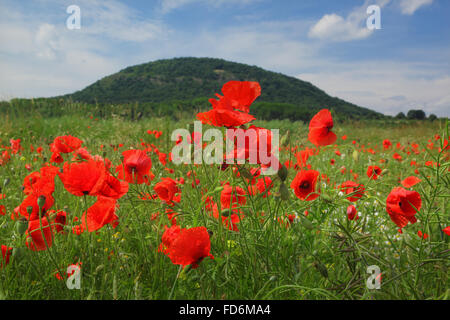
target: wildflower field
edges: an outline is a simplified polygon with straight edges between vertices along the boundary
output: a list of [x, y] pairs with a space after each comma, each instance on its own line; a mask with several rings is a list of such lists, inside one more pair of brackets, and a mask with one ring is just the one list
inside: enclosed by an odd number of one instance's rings
[[[118, 117], [96, 118], [91, 114], [44, 118], [37, 114], [23, 115], [2, 114], [0, 130], [0, 299], [339, 299], [449, 299], [449, 242], [450, 228], [448, 199], [450, 194], [448, 127], [445, 121], [410, 121], [334, 123], [331, 112], [325, 108], [307, 123], [286, 121], [260, 121], [252, 116], [251, 104], [261, 92], [256, 83], [234, 82], [224, 85], [223, 96], [211, 100], [211, 110], [178, 121], [162, 118], [144, 118], [138, 121], [125, 120]], [[173, 163], [173, 147], [182, 143], [205, 150], [211, 142], [202, 140], [202, 133], [193, 131], [193, 120], [201, 120], [203, 128], [256, 130], [258, 138], [271, 136], [270, 129], [279, 129], [278, 170], [274, 175], [264, 175], [265, 165], [258, 156], [256, 164]], [[244, 146], [236, 145], [234, 151], [247, 159], [251, 148], [248, 138]], [[191, 136], [172, 139], [172, 133], [179, 128], [187, 129]], [[274, 152], [268, 139], [268, 153]]]

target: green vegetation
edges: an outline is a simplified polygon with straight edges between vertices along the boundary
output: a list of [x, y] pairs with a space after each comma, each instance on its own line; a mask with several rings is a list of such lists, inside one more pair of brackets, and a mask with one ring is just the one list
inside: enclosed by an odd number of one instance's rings
[[[176, 122], [164, 118], [145, 119], [138, 122], [120, 119], [92, 119], [87, 116], [66, 116], [47, 119], [38, 116], [2, 118], [1, 143], [7, 146], [10, 139], [22, 139], [23, 150], [0, 168], [0, 175], [9, 182], [3, 185], [0, 204], [5, 206], [7, 214], [0, 217], [0, 244], [15, 248], [10, 262], [0, 273], [0, 298], [13, 299], [328, 299], [448, 299], [448, 236], [441, 231], [448, 223], [448, 167], [437, 150], [448, 136], [442, 123], [418, 122], [413, 124], [407, 121], [384, 126], [378, 121], [336, 126], [338, 148], [343, 154], [339, 158], [331, 147], [323, 148], [319, 155], [310, 157], [308, 163], [322, 174], [326, 174], [331, 182], [321, 181], [321, 197], [313, 202], [299, 201], [290, 188], [290, 200], [280, 201], [275, 195], [281, 183], [276, 180], [270, 197], [248, 196], [247, 204], [242, 207], [245, 217], [239, 224], [239, 232], [229, 231], [203, 208], [201, 190], [208, 190], [216, 203], [220, 203], [220, 191], [214, 192], [223, 180], [246, 189], [245, 179], [234, 175], [232, 170], [220, 171], [214, 166], [178, 166], [168, 163], [173, 173], [166, 171], [156, 155], [152, 154], [152, 171], [156, 177], [149, 185], [131, 185], [128, 194], [121, 199], [117, 213], [120, 223], [115, 229], [108, 225], [97, 232], [75, 236], [70, 228], [79, 223], [73, 220], [95, 201], [94, 197], [80, 198], [68, 193], [57, 177], [54, 209], [61, 209], [69, 213], [65, 233], [56, 235], [53, 246], [48, 250], [36, 252], [26, 249], [24, 235], [17, 231], [19, 222], [10, 219], [11, 212], [25, 199], [21, 187], [25, 176], [30, 173], [24, 165], [30, 164], [32, 171], [37, 171], [51, 155], [48, 145], [58, 135], [69, 134], [82, 138], [84, 147], [94, 154], [99, 154], [111, 160], [114, 166], [121, 162], [121, 151], [141, 147], [140, 142], [153, 143], [163, 152], [169, 152], [173, 144], [169, 138], [173, 129], [188, 126], [193, 117]], [[158, 251], [165, 225], [171, 225], [165, 213], [167, 206], [159, 200], [141, 200], [140, 194], [153, 194], [154, 185], [166, 176], [187, 180], [181, 187], [181, 203], [172, 209], [184, 213], [176, 219], [182, 227], [206, 226], [211, 232], [211, 251], [215, 258], [202, 261], [198, 269], [187, 269], [178, 275], [179, 266], [173, 265], [168, 257]], [[398, 233], [385, 208], [386, 197], [393, 187], [398, 186], [398, 180], [415, 174], [409, 160], [420, 162], [420, 184], [414, 187], [422, 196], [423, 208], [417, 215], [419, 222], [404, 228], [402, 235]], [[350, 203], [334, 186], [352, 177], [349, 171], [341, 173], [342, 166], [353, 170], [366, 187], [366, 195], [355, 204], [362, 217], [356, 221], [348, 221], [346, 209]], [[255, 125], [292, 132], [289, 147], [310, 145], [307, 140], [308, 127], [302, 122], [256, 120]], [[382, 150], [382, 140], [388, 138], [405, 146], [417, 141], [423, 147], [437, 133], [443, 135], [433, 149], [409, 156], [401, 151], [405, 159], [401, 162], [392, 159], [392, 154], [398, 149]], [[55, 278], [58, 269], [65, 273], [67, 265], [82, 262], [81, 290], [68, 290], [65, 281]], [[367, 265], [378, 265], [383, 273], [381, 290], [371, 290], [366, 287]], [[367, 165], [379, 164], [386, 172], [376, 182], [366, 177]], [[192, 188], [192, 179], [186, 173], [195, 170], [200, 183], [198, 188]], [[292, 153], [285, 150], [281, 153], [281, 161], [296, 160]], [[429, 158], [442, 163], [442, 167], [428, 167], [423, 165]], [[157, 139], [145, 132], [155, 129], [162, 130], [164, 135]], [[291, 167], [286, 181], [290, 184], [297, 171]], [[44, 147], [41, 155], [29, 149], [31, 145]], [[361, 145], [371, 146], [377, 153], [362, 152]], [[289, 225], [285, 214], [294, 214], [298, 217]], [[425, 240], [416, 235], [419, 229], [430, 236]], [[355, 150], [359, 150], [358, 161], [354, 159]], [[336, 159], [335, 165], [330, 165], [330, 158]], [[347, 140], [339, 139], [345, 133]], [[388, 159], [381, 165], [379, 159]], [[71, 154], [63, 156], [69, 161]], [[152, 219], [158, 212], [158, 219]]]
[[[61, 109], [76, 111], [83, 115], [84, 110], [95, 110], [96, 116], [104, 116], [113, 114], [132, 113], [146, 117], [163, 116], [183, 112], [189, 114], [210, 108], [209, 98], [215, 98], [215, 93], [220, 93], [222, 85], [230, 80], [259, 81], [263, 92], [250, 111], [258, 118], [267, 119], [284, 119], [308, 121], [319, 109], [326, 108], [334, 111], [336, 119], [383, 119], [384, 115], [330, 96], [310, 83], [278, 73], [267, 71], [259, 67], [210, 58], [176, 58], [157, 61], [130, 67], [100, 80], [80, 91], [64, 96], [45, 99], [33, 99], [33, 108], [38, 109], [43, 116], [61, 116]], [[26, 110], [30, 104], [30, 100], [16, 99], [11, 102]], [[1, 111], [8, 107], [0, 106]]]

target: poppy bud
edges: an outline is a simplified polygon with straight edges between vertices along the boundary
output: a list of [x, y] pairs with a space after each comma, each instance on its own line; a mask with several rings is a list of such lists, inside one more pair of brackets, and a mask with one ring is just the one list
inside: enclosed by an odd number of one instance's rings
[[305, 228], [309, 230], [313, 230], [314, 228], [314, 227], [310, 220], [306, 218], [303, 217], [299, 220], [301, 220], [301, 223]]
[[[28, 228], [28, 221], [25, 219], [20, 219], [17, 223], [16, 225], [16, 229], [19, 234], [21, 235], [25, 233]], [[28, 212], [28, 207], [27, 210]]]
[[282, 137], [280, 141], [280, 145], [282, 146], [286, 146], [289, 142], [290, 138], [289, 129]]
[[333, 200], [329, 195], [323, 194], [322, 193], [321, 197], [323, 200], [324, 201], [330, 203], [334, 202], [333, 201]]
[[52, 213], [48, 215], [48, 219], [50, 220], [54, 220], [57, 216], [57, 215], [56, 211], [52, 211]]
[[42, 195], [38, 197], [37, 203], [39, 207], [39, 208], [43, 208], [45, 204], [46, 200], [46, 197], [43, 195]]
[[278, 176], [281, 180], [282, 181], [284, 182], [286, 179], [288, 175], [288, 170], [283, 164], [278, 171]]
[[328, 272], [326, 266], [319, 261], [317, 261], [313, 263], [313, 265], [320, 273], [324, 278], [328, 278]]
[[221, 211], [221, 215], [225, 217], [228, 217], [230, 215], [230, 211], [229, 209], [225, 209]]
[[289, 190], [287, 186], [283, 183], [281, 183], [279, 191], [281, 198], [281, 200], [285, 201], [289, 199]]
[[215, 193], [220, 192], [224, 189], [221, 185], [220, 187], [216, 187], [213, 191], [212, 193]]
[[239, 171], [241, 175], [245, 178], [250, 180], [253, 179], [253, 175], [248, 171], [249, 170], [245, 168], [241, 168]]
[[380, 175], [385, 175], [389, 173], [389, 170], [387, 169], [383, 169]]
[[102, 264], [96, 267], [98, 268], [95, 269], [95, 273], [93, 274], [98, 274], [103, 268], [104, 270], [104, 265]]
[[354, 161], [357, 162], [359, 157], [359, 152], [356, 150], [354, 150], [352, 156]]
[[9, 184], [10, 180], [9, 178], [5, 178], [3, 182], [3, 186], [4, 188]]
[[19, 262], [22, 257], [24, 253], [24, 252], [23, 248], [13, 248], [12, 252], [12, 256], [13, 260], [19, 260]]

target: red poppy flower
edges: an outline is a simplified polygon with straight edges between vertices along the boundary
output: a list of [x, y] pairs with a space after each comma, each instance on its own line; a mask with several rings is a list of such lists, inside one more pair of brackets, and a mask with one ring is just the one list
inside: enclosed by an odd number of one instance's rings
[[317, 146], [324, 146], [332, 144], [336, 141], [337, 137], [336, 134], [331, 131], [333, 127], [333, 120], [330, 111], [326, 109], [323, 109], [314, 116], [310, 122], [309, 127], [309, 133], [308, 137], [309, 141]]
[[102, 189], [106, 179], [107, 173], [104, 163], [101, 161], [90, 160], [83, 162], [70, 164], [66, 162], [63, 167], [63, 173], [60, 173], [59, 176], [67, 191], [76, 196], [91, 195], [96, 195]]
[[[57, 212], [55, 217], [54, 222], [52, 225], [57, 233], [63, 233], [64, 227], [66, 225], [67, 217], [67, 213], [61, 210]], [[56, 212], [49, 211], [48, 214], [50, 216]]]
[[6, 150], [4, 151], [3, 151], [1, 156], [0, 159], [0, 165], [4, 165], [10, 160], [10, 156], [7, 150]]
[[181, 230], [180, 226], [176, 225], [173, 225], [169, 228], [168, 229], [166, 225], [165, 227], [165, 231], [162, 236], [162, 242], [160, 246], [158, 251], [165, 253], [163, 254], [168, 254], [169, 250], [170, 247], [172, 243], [178, 236]]
[[173, 264], [181, 265], [184, 267], [191, 265], [193, 269], [197, 268], [199, 263], [206, 257], [215, 258], [211, 255], [210, 250], [211, 244], [209, 234], [205, 227], [198, 227], [187, 229], [182, 229], [178, 232], [173, 226], [165, 231], [169, 234], [165, 238], [164, 246], [166, 246], [165, 252], [169, 257]]
[[[233, 209], [239, 206], [241, 206], [245, 205], [246, 201], [246, 196], [245, 198], [246, 192], [240, 187], [232, 187], [228, 184], [227, 184], [223, 186], [224, 188], [221, 193], [221, 204], [222, 210], [229, 209]], [[237, 210], [232, 210], [235, 211]]]
[[248, 160], [252, 164], [258, 164], [262, 165], [263, 171], [270, 166], [274, 171], [278, 171], [281, 165], [275, 156], [272, 144], [272, 133], [270, 130], [252, 125], [247, 129], [231, 129], [227, 130], [227, 140], [234, 142], [234, 148], [232, 152], [226, 155], [226, 159], [232, 159], [233, 161], [244, 160]]
[[[129, 191], [129, 186], [128, 182], [124, 181], [118, 179], [113, 176], [107, 170], [106, 175], [103, 183], [95, 192], [95, 196], [102, 196], [111, 198], [118, 199], [125, 195]], [[94, 194], [94, 189], [93, 192]]]
[[400, 183], [406, 188], [410, 188], [417, 184], [421, 182], [422, 180], [414, 176], [411, 176], [406, 178]]
[[390, 148], [392, 145], [391, 141], [387, 139], [386, 138], [383, 142], [383, 147], [385, 150]]
[[167, 203], [171, 203], [173, 200], [175, 195], [180, 192], [180, 190], [177, 185], [177, 181], [171, 178], [162, 178], [160, 182], [159, 182], [154, 186], [154, 190], [158, 196], [161, 200], [166, 202]]
[[213, 105], [213, 109], [206, 112], [197, 114], [197, 119], [201, 121], [204, 124], [208, 124], [219, 127], [223, 126], [228, 127], [237, 127], [247, 123], [251, 121], [255, 120], [255, 117], [247, 113], [235, 111], [232, 106], [231, 101], [224, 97], [222, 97], [219, 101], [212, 99], [210, 99], [211, 104]]
[[[66, 272], [66, 278], [68, 278], [75, 273], [75, 269], [80, 268], [81, 270], [82, 262], [78, 262], [74, 264], [70, 264], [67, 268], [72, 267], [73, 270], [69, 273], [70, 272]], [[56, 271], [55, 277], [59, 280], [63, 280], [64, 278], [57, 272]]]
[[52, 153], [52, 155], [50, 159], [50, 162], [55, 163], [63, 163], [64, 161], [64, 159], [59, 152], [56, 152]]
[[343, 183], [338, 187], [346, 194], [350, 194], [352, 195], [346, 198], [350, 201], [354, 202], [358, 200], [364, 195], [365, 189], [363, 184], [359, 184], [355, 182], [351, 181], [347, 181]]
[[8, 264], [10, 259], [10, 257], [12, 253], [13, 248], [2, 245], [1, 248], [1, 252], [2, 258], [0, 261], [0, 268], [2, 268]]
[[[81, 219], [82, 225], [81, 225], [83, 230], [87, 230], [90, 232], [96, 231], [103, 227], [103, 226], [112, 223], [119, 219], [115, 213], [117, 205], [116, 204], [116, 200], [111, 198], [99, 196], [94, 204], [87, 210], [87, 214], [84, 212]], [[87, 228], [85, 227], [87, 222]]]
[[68, 135], [66, 136], [60, 136], [55, 138], [53, 142], [53, 143], [50, 144], [50, 151], [54, 153], [69, 153], [74, 151], [81, 147], [83, 141], [75, 137]]
[[24, 188], [23, 192], [28, 195], [32, 194], [33, 192], [38, 193], [47, 194], [51, 194], [54, 192], [55, 184], [54, 180], [56, 175], [59, 173], [59, 168], [49, 165], [50, 166], [45, 166], [41, 168], [39, 172], [34, 172], [30, 174], [24, 178], [23, 188]]
[[387, 198], [386, 203], [386, 209], [392, 220], [399, 228], [405, 227], [409, 222], [414, 223], [417, 221], [414, 215], [421, 209], [421, 198], [419, 193], [415, 191], [409, 191], [401, 187], [395, 187], [390, 193]]
[[429, 236], [428, 234], [424, 233], [420, 230], [419, 229], [418, 234], [419, 237], [424, 239], [424, 240], [428, 238]]
[[314, 170], [301, 170], [296, 176], [293, 180], [290, 187], [294, 190], [295, 194], [299, 199], [307, 201], [311, 201], [316, 199], [319, 195], [319, 191], [316, 191], [316, 186], [317, 180], [319, 176], [319, 172]]
[[126, 181], [130, 183], [135, 183], [140, 184], [147, 183], [155, 177], [151, 171], [152, 163], [151, 159], [144, 150], [128, 150], [123, 152], [122, 151], [123, 159], [123, 163], [115, 168], [118, 173], [118, 178]]
[[21, 139], [15, 139], [17, 140], [11, 139], [10, 140], [12, 154], [16, 154], [22, 150], [21, 141]]
[[[218, 220], [221, 215], [222, 222], [224, 226], [230, 230], [237, 232], [239, 231], [239, 229], [237, 225], [241, 220], [244, 216], [242, 215], [243, 214], [239, 215], [237, 213], [231, 213], [231, 214], [223, 212], [222, 215], [219, 212], [217, 204], [214, 203], [212, 207], [213, 215], [214, 218]], [[238, 211], [234, 210], [234, 212]]]
[[268, 197], [266, 196], [270, 195], [270, 191], [273, 186], [273, 183], [271, 178], [267, 176], [263, 177], [265, 178], [260, 178], [256, 184], [256, 188], [257, 188], [260, 194], [263, 194], [263, 198]]
[[393, 155], [393, 159], [394, 159], [398, 161], [402, 161], [402, 156], [397, 153], [394, 153]]
[[222, 90], [224, 96], [230, 99], [232, 107], [235, 109], [238, 109], [246, 113], [249, 113], [249, 109], [254, 100], [261, 95], [261, 88], [258, 82], [242, 81], [230, 81], [223, 85]]
[[358, 214], [357, 216], [357, 211], [354, 205], [349, 205], [347, 209], [347, 215], [349, 220], [358, 220], [359, 218]]
[[447, 227], [442, 230], [442, 231], [448, 235], [449, 237], [450, 235], [450, 226], [447, 226]]
[[212, 105], [213, 109], [206, 112], [197, 114], [197, 118], [205, 124], [216, 126], [237, 127], [249, 122], [255, 119], [252, 115], [248, 114], [250, 105], [261, 93], [261, 88], [257, 82], [250, 82], [230, 81], [223, 86], [222, 90], [224, 96], [217, 95], [220, 100], [211, 99], [209, 100]]
[[369, 166], [367, 170], [367, 175], [369, 178], [370, 179], [377, 180], [380, 175], [382, 170], [377, 166]]
[[43, 217], [40, 219], [30, 220], [28, 223], [28, 228], [26, 232], [27, 238], [26, 244], [28, 248], [34, 251], [39, 251], [46, 250], [52, 246], [53, 242], [53, 236], [52, 229], [47, 220], [47, 217]]
[[302, 168], [306, 167], [309, 156], [313, 155], [314, 153], [313, 149], [309, 149], [308, 146], [306, 149], [299, 152], [295, 153], [295, 155], [297, 159], [297, 163], [298, 167]]

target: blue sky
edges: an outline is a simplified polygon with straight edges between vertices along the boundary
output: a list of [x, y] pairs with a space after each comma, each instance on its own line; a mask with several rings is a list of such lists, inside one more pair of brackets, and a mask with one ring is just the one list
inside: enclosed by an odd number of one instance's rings
[[[21, 97], [54, 96], [79, 90], [99, 79], [129, 66], [165, 58], [188, 56], [203, 57], [216, 57], [258, 66], [309, 81], [333, 96], [391, 115], [418, 108], [440, 116], [450, 116], [450, 0], [341, 0], [337, 1], [313, 0], [142, 0], [128, 1], [106, 0], [40, 0], [28, 1], [0, 0], [0, 100]], [[381, 8], [381, 30], [370, 30], [366, 28], [367, 6], [376, 4]], [[81, 8], [81, 30], [70, 30], [65, 26], [69, 15], [65, 10], [71, 4]]]

